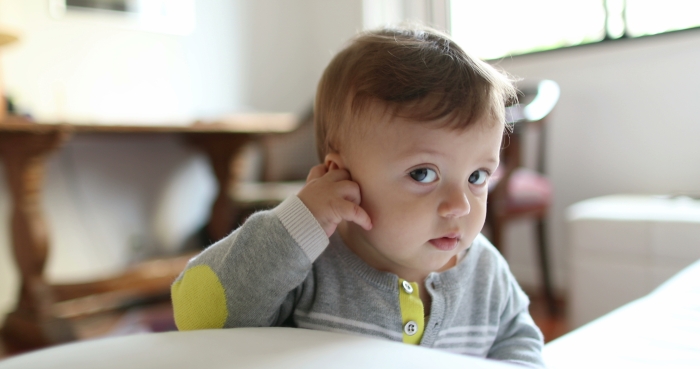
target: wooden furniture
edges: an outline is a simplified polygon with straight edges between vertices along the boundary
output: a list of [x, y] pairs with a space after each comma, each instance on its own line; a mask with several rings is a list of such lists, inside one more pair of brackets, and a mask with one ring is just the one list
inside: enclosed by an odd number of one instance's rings
[[311, 168], [319, 163], [314, 136], [313, 107], [309, 107], [302, 116], [299, 124], [294, 131], [278, 135], [264, 137], [260, 141], [260, 153], [262, 157], [261, 174], [259, 178], [232, 182], [229, 193], [237, 212], [236, 217], [238, 223], [243, 223], [247, 217], [256, 211], [273, 208], [289, 196], [297, 194], [305, 185], [307, 176]]
[[[486, 223], [491, 231], [490, 240], [502, 253], [505, 227], [510, 220], [526, 217], [535, 219], [537, 223], [537, 240], [541, 278], [550, 313], [557, 312], [551, 282], [546, 241], [545, 222], [551, 202], [552, 186], [544, 175], [544, 147], [545, 141], [544, 132], [545, 124], [559, 97], [559, 86], [553, 81], [545, 80], [530, 88], [523, 88], [517, 104], [506, 108], [506, 122], [512, 126], [512, 132], [505, 137], [499, 170], [495, 174], [491, 183], [487, 207], [487, 216]], [[522, 141], [527, 128], [540, 131], [537, 170], [525, 169], [522, 157]]]
[[339, 368], [351, 369], [364, 368], [400, 369], [411, 368], [431, 368], [514, 369], [523, 367], [507, 363], [445, 352], [437, 349], [425, 348], [378, 338], [296, 328], [267, 328], [237, 328], [144, 334], [79, 342], [38, 351], [10, 358], [0, 362], [0, 369], [41, 368], [66, 369], [183, 368], [287, 369], [292, 368], [318, 369]]
[[219, 185], [219, 192], [213, 204], [207, 228], [211, 239], [220, 239], [230, 232], [233, 226], [231, 203], [227, 191], [233, 175], [230, 169], [231, 160], [244, 143], [263, 134], [286, 132], [296, 128], [296, 117], [289, 114], [250, 114], [227, 117], [215, 122], [198, 122], [192, 125], [146, 126], [67, 124], [37, 124], [12, 115], [0, 123], [0, 157], [4, 165], [13, 205], [11, 215], [12, 247], [21, 277], [20, 297], [16, 309], [8, 315], [1, 332], [9, 342], [25, 347], [38, 347], [73, 340], [75, 336], [67, 318], [90, 313], [117, 306], [124, 300], [148, 296], [156, 293], [167, 294], [170, 284], [183, 268], [190, 256], [166, 260], [158, 260], [135, 266], [118, 278], [74, 285], [50, 285], [42, 275], [50, 246], [49, 226], [45, 221], [41, 206], [43, 176], [47, 157], [73, 135], [83, 133], [107, 133], [112, 134], [153, 133], [180, 134], [186, 140], [202, 150], [208, 155]]

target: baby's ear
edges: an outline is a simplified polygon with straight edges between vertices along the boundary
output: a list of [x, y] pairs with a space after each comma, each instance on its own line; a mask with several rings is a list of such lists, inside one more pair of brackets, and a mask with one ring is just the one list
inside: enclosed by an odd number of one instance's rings
[[333, 152], [327, 154], [324, 160], [324, 164], [327, 169], [327, 170], [342, 169], [347, 169], [345, 166], [343, 159], [337, 152]]

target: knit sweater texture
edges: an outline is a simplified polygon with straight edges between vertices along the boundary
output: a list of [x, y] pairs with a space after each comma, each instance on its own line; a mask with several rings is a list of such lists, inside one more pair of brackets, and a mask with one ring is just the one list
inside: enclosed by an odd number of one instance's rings
[[423, 317], [417, 282], [407, 284], [395, 274], [379, 271], [369, 266], [346, 246], [337, 233], [328, 238], [312, 214], [296, 196], [292, 196], [273, 210], [255, 213], [239, 228], [192, 259], [172, 286], [172, 297], [176, 323], [180, 330], [243, 327], [287, 326], [372, 336], [470, 355], [512, 362], [534, 367], [544, 367], [542, 359], [543, 336], [528, 313], [529, 300], [512, 275], [505, 260], [483, 235], [478, 235], [457, 265], [445, 271], [429, 273], [424, 284], [431, 298], [430, 315]]

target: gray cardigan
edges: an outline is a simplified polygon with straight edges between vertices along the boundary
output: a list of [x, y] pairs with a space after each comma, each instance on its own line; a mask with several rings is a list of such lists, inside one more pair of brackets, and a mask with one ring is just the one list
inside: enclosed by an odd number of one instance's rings
[[[410, 291], [396, 275], [375, 270], [348, 249], [336, 233], [328, 239], [315, 218], [296, 196], [292, 196], [273, 210], [254, 214], [239, 228], [192, 259], [173, 285], [172, 296], [176, 322], [179, 329], [286, 326], [368, 335], [396, 341], [405, 340], [408, 330], [400, 295]], [[425, 279], [425, 285], [432, 299], [430, 315], [417, 321], [422, 335], [419, 345], [470, 355], [508, 361], [536, 367], [543, 366], [541, 354], [544, 339], [528, 312], [529, 301], [510, 272], [506, 262], [484, 236], [478, 235], [463, 258], [455, 267], [440, 273], [433, 272]]]

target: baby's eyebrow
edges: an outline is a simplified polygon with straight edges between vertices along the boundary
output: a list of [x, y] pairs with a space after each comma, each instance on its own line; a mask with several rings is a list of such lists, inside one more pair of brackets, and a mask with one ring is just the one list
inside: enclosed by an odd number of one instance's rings
[[[408, 159], [412, 157], [426, 154], [435, 156], [444, 157], [448, 154], [431, 148], [422, 148], [420, 147], [416, 148], [414, 147], [404, 152], [400, 155]], [[488, 164], [500, 165], [500, 158], [492, 156], [486, 156], [482, 158], [479, 160]]]
[[484, 161], [493, 164], [499, 164], [500, 162], [499, 158], [489, 157], [487, 158], [485, 158]]
[[446, 156], [446, 154], [438, 150], [437, 150], [430, 148], [420, 148], [412, 147], [404, 152], [403, 155], [406, 156], [414, 156], [426, 154], [430, 155], [439, 156]]

